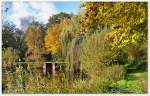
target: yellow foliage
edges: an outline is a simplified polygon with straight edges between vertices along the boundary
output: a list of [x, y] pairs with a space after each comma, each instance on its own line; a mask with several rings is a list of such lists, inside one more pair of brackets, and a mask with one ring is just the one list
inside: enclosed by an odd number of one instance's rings
[[65, 27], [71, 23], [71, 20], [69, 19], [64, 19], [64, 20], [59, 23], [61, 24], [57, 24], [53, 26], [48, 28], [47, 36], [45, 38], [45, 46], [49, 52], [52, 52], [50, 53], [55, 54], [60, 46], [59, 36]]
[[[93, 32], [98, 30], [100, 33], [102, 29], [103, 31], [103, 26], [110, 26], [108, 27], [111, 31], [110, 36], [109, 36], [112, 41], [112, 47], [115, 48], [120, 48], [132, 43], [141, 43], [145, 41], [147, 41], [147, 18], [148, 14], [147, 9], [147, 2], [87, 2], [82, 5], [85, 9], [83, 14], [81, 14], [80, 23], [81, 21], [81, 29], [80, 27], [81, 32]], [[102, 24], [102, 28], [101, 26]]]

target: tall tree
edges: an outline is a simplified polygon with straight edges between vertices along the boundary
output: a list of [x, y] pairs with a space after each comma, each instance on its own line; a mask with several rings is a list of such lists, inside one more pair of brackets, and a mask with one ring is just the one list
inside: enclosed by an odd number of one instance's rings
[[14, 34], [15, 28], [16, 27], [12, 24], [8, 23], [9, 24], [4, 24], [2, 27], [2, 47], [4, 48], [11, 47], [16, 48], [16, 41], [14, 36], [15, 32]]
[[147, 40], [147, 19], [148, 21], [147, 14], [148, 16], [147, 9], [147, 3], [145, 2], [87, 2], [89, 3], [84, 3], [83, 5], [85, 8], [85, 10], [81, 17], [81, 29], [83, 32], [87, 32], [90, 30], [97, 29], [94, 27], [99, 27], [94, 25], [102, 24], [106, 24], [110, 26], [111, 31], [107, 38], [111, 39], [113, 42], [113, 47], [122, 47], [128, 45], [126, 44], [135, 43], [140, 43], [146, 40]]
[[16, 28], [15, 32], [14, 37], [17, 43], [17, 49], [19, 50], [19, 54], [20, 58], [23, 58], [21, 59], [25, 58], [25, 53], [27, 45], [26, 47], [24, 40], [24, 35], [25, 37], [24, 31], [17, 28]]
[[60, 24], [56, 24], [52, 27], [49, 27], [48, 30], [47, 36], [45, 38], [45, 46], [48, 50], [50, 52], [53, 54], [55, 54], [58, 50], [60, 48], [60, 44], [59, 37], [64, 28], [71, 23], [71, 20], [70, 19], [66, 19], [62, 21], [61, 20]]
[[70, 45], [73, 39], [77, 37], [77, 36], [81, 34], [77, 34], [80, 33], [80, 29], [79, 16], [73, 16], [71, 19], [71, 24], [66, 27], [65, 27], [61, 33], [59, 39], [60, 37], [59, 41], [60, 40], [62, 52], [62, 58], [66, 59], [67, 54], [68, 56], [69, 51], [68, 50], [70, 49]]
[[44, 39], [45, 33], [42, 25], [37, 22], [34, 21], [27, 29], [25, 36], [25, 42], [27, 46], [27, 50], [26, 55], [29, 61], [30, 60], [42, 60], [44, 59], [43, 56], [45, 52], [44, 43]]

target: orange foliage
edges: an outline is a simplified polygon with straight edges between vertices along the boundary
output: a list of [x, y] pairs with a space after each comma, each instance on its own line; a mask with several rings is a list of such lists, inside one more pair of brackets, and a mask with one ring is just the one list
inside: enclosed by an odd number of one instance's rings
[[45, 46], [48, 50], [50, 52], [53, 54], [55, 54], [60, 46], [59, 37], [59, 36], [64, 28], [68, 25], [71, 24], [71, 20], [69, 19], [64, 19], [64, 20], [59, 23], [61, 24], [57, 24], [49, 28], [48, 29], [47, 36], [45, 38]]

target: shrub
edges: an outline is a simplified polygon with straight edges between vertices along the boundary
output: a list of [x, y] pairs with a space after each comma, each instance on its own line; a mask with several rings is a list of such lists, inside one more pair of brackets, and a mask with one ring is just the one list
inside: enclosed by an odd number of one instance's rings
[[91, 90], [91, 83], [89, 81], [85, 80], [76, 80], [75, 82], [74, 80], [73, 87], [73, 93], [90, 93], [94, 90]]
[[147, 43], [145, 42], [142, 43], [144, 44], [130, 44], [127, 46], [123, 48], [123, 51], [127, 53], [128, 57], [127, 61], [125, 65], [126, 68], [128, 72], [133, 72], [142, 71], [146, 71], [147, 69]]
[[73, 93], [112, 93], [112, 89], [111, 86], [112, 82], [107, 79], [108, 80], [99, 77], [94, 80], [81, 80], [81, 79], [74, 81], [73, 86]]
[[14, 49], [11, 47], [6, 47], [8, 48], [3, 48], [2, 53], [2, 66], [3, 70], [2, 75], [2, 85], [3, 89], [2, 92], [5, 93], [12, 93], [17, 91], [16, 88], [17, 90], [15, 79], [16, 74], [15, 76], [16, 61], [19, 59], [19, 54], [18, 50]]
[[[128, 80], [130, 81], [124, 80], [122, 80], [116, 83], [118, 84], [116, 85], [120, 90], [127, 89], [128, 93], [139, 93], [137, 94], [141, 93], [144, 93], [144, 88], [142, 82], [139, 80]], [[120, 91], [120, 93], [121, 93], [121, 92]], [[122, 93], [123, 93], [123, 92], [122, 91]]]
[[2, 80], [4, 90], [2, 91], [5, 93], [24, 93], [25, 90], [24, 89], [25, 76], [26, 76], [24, 72], [25, 72], [21, 66], [17, 67], [16, 66], [16, 71], [12, 72], [5, 70], [3, 72], [3, 79], [2, 77], [3, 81]]
[[9, 65], [9, 67], [17, 64], [16, 63], [16, 62], [19, 58], [19, 52], [16, 50], [10, 47], [6, 48], [4, 48], [2, 52], [2, 63], [3, 61], [2, 67], [8, 67]]

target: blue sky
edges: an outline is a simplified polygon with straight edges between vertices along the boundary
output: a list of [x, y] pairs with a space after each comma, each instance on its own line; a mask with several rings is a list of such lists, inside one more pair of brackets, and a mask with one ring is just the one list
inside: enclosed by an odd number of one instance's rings
[[2, 9], [5, 10], [7, 9], [7, 11], [2, 11], [2, 16], [4, 21], [9, 21], [13, 22], [16, 26], [16, 27], [21, 28], [21, 20], [22, 18], [31, 17], [35, 17], [33, 18], [40, 22], [45, 24], [46, 23], [47, 23], [49, 16], [51, 16], [60, 12], [64, 12], [69, 13], [78, 14], [80, 10], [80, 4], [81, 2], [51, 2], [45, 1], [39, 2], [35, 2], [31, 1], [29, 2], [25, 1], [23, 2], [4, 2], [3, 1], [2, 6], [3, 4]]
[[54, 2], [55, 7], [56, 5], [56, 10], [63, 12], [70, 13], [78, 14], [80, 9], [79, 10], [80, 6], [80, 2]]

